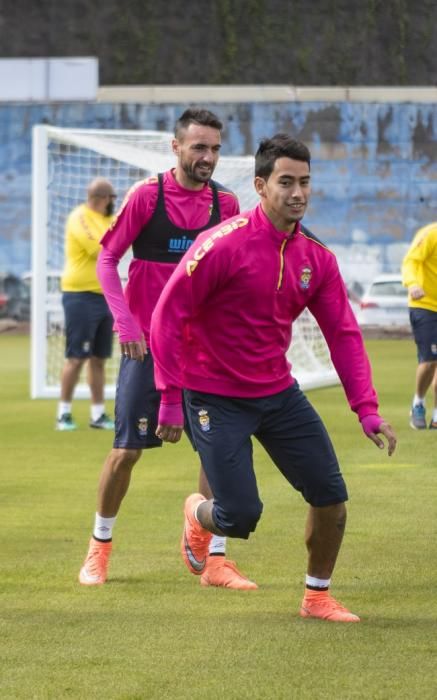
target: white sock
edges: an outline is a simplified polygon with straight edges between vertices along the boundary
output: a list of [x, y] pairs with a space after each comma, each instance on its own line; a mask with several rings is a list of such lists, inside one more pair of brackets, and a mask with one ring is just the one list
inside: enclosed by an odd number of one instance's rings
[[316, 588], [325, 589], [329, 587], [331, 581], [330, 577], [329, 579], [320, 579], [315, 577], [309, 576], [307, 573], [305, 579], [306, 586], [308, 586], [312, 588]]
[[213, 533], [209, 546], [209, 554], [225, 554], [226, 544], [226, 537], [215, 535]]
[[437, 422], [437, 408], [434, 408], [433, 413], [432, 421], [435, 422]]
[[420, 405], [425, 406], [425, 398], [421, 398], [416, 394], [415, 393], [413, 400], [413, 406], [417, 406]]
[[92, 404], [90, 408], [91, 419], [94, 421], [97, 421], [105, 411], [105, 409], [104, 404]]
[[57, 416], [58, 420], [65, 414], [71, 414], [72, 406], [72, 402], [62, 402], [62, 401], [58, 403], [58, 409]]
[[94, 526], [93, 535], [96, 539], [105, 541], [106, 540], [112, 540], [112, 531], [116, 520], [116, 516], [108, 518], [103, 517], [96, 513], [95, 518], [95, 522]]

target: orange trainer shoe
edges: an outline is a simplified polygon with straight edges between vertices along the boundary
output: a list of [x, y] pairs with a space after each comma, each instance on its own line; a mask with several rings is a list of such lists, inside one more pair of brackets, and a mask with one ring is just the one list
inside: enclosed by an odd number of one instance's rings
[[360, 618], [356, 615], [352, 613], [344, 607], [330, 595], [328, 591], [320, 591], [306, 590], [302, 603], [300, 611], [300, 616], [304, 618], [317, 618], [335, 622], [359, 622]]
[[109, 559], [112, 548], [112, 541], [106, 542], [101, 542], [96, 540], [92, 537], [89, 544], [89, 549], [83, 565], [79, 573], [79, 582], [83, 585], [100, 585], [106, 582], [109, 563]]
[[235, 562], [226, 559], [224, 555], [208, 556], [205, 569], [200, 580], [202, 586], [211, 586], [222, 587], [239, 590], [254, 590], [258, 588], [257, 584], [251, 581], [240, 572], [237, 569]]
[[184, 509], [184, 528], [181, 543], [181, 551], [184, 561], [190, 572], [196, 575], [202, 574], [205, 568], [209, 544], [212, 537], [212, 533], [204, 529], [196, 519], [194, 515], [194, 511], [198, 504], [206, 500], [202, 494], [195, 493], [186, 498]]

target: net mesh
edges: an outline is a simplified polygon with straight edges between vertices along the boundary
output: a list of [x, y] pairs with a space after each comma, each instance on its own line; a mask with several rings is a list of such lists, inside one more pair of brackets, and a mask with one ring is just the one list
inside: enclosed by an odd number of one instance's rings
[[[47, 183], [39, 183], [38, 195], [47, 197], [47, 219], [42, 226], [36, 226], [37, 236], [45, 236], [47, 255], [45, 269], [33, 270], [34, 275], [45, 278], [44, 308], [45, 328], [45, 348], [37, 348], [33, 355], [32, 371], [40, 374], [38, 388], [33, 396], [59, 396], [61, 371], [64, 360], [64, 324], [60, 285], [60, 279], [64, 263], [64, 230], [67, 217], [71, 210], [83, 201], [88, 183], [97, 176], [110, 179], [118, 195], [117, 205], [131, 186], [137, 181], [173, 167], [175, 158], [171, 150], [171, 134], [167, 132], [141, 131], [78, 130], [45, 127], [47, 139], [46, 156], [47, 169], [41, 167], [41, 177], [47, 172]], [[294, 324], [292, 346], [288, 354], [293, 367], [293, 373], [305, 389], [335, 383], [337, 379], [324, 338], [311, 314], [305, 311]], [[237, 193], [242, 211], [253, 207], [259, 201], [253, 186], [253, 157], [221, 156], [213, 178]], [[115, 342], [113, 356], [106, 364], [106, 397], [114, 397], [119, 358]], [[122, 280], [126, 281], [130, 252], [120, 263], [119, 270]], [[75, 397], [88, 396], [88, 390], [82, 379], [75, 391]], [[37, 183], [39, 165], [35, 163]], [[38, 240], [34, 240], [33, 245], [38, 245]]]

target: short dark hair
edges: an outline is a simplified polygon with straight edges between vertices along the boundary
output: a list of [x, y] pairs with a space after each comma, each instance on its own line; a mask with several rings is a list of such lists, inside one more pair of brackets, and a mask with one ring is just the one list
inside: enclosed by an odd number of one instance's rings
[[176, 122], [174, 131], [176, 139], [179, 135], [181, 130], [188, 128], [190, 124], [196, 124], [211, 127], [216, 129], [222, 132], [223, 125], [217, 116], [212, 112], [206, 109], [196, 108], [187, 108]]
[[255, 176], [264, 178], [268, 178], [274, 169], [275, 161], [282, 157], [286, 157], [295, 160], [306, 162], [310, 168], [311, 155], [308, 147], [303, 143], [293, 139], [285, 133], [278, 133], [270, 138], [266, 138], [261, 141], [255, 156]]

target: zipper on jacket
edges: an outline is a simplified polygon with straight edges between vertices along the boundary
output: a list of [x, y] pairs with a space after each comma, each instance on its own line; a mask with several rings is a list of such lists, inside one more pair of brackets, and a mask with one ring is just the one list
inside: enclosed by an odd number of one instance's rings
[[284, 264], [285, 264], [284, 257], [284, 251], [287, 244], [290, 239], [286, 238], [282, 241], [279, 254], [280, 258], [280, 265], [278, 281], [277, 287], [277, 291], [281, 290], [283, 280]]

